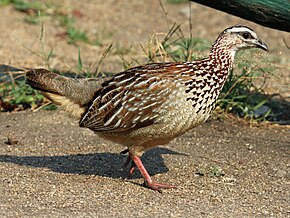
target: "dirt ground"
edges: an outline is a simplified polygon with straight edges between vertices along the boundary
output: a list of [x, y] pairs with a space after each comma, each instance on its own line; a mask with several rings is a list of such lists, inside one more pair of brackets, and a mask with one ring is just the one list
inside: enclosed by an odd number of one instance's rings
[[[179, 188], [158, 193], [140, 186], [142, 179], [138, 172], [131, 180], [123, 179], [127, 174], [127, 169], [121, 168], [127, 157], [118, 153], [123, 150], [121, 146], [102, 140], [88, 130], [79, 128], [76, 122], [60, 111], [25, 111], [10, 113], [0, 113], [0, 217], [181, 217], [290, 217], [290, 130], [288, 126], [253, 127], [229, 120], [217, 121], [212, 120], [180, 137], [165, 146], [148, 151], [143, 158], [145, 165], [155, 181], [176, 184]], [[100, 36], [104, 45], [108, 45], [113, 42], [116, 46], [123, 49], [132, 46], [132, 50], [124, 56], [129, 59], [141, 55], [139, 43], [146, 43], [154, 31], [165, 33], [174, 22], [181, 24], [184, 32], [188, 34], [188, 4], [170, 4], [164, 1], [164, 7], [167, 14], [168, 24], [157, 0], [140, 1], [88, 1], [64, 0], [61, 7], [70, 9], [77, 8], [85, 14], [77, 20], [77, 24], [82, 30], [86, 30], [90, 37]], [[290, 44], [290, 34], [274, 30], [192, 3], [191, 7], [193, 30], [193, 36], [212, 40], [226, 27], [239, 23], [250, 25], [270, 47], [269, 55], [280, 57], [280, 62], [274, 66], [279, 74], [272, 77], [267, 90], [270, 93], [279, 93], [289, 98], [290, 70], [289, 52], [283, 40]], [[43, 59], [32, 53], [41, 54], [40, 25], [32, 25], [24, 22], [25, 14], [15, 10], [10, 6], [0, 7], [0, 73], [7, 72], [8, 67], [23, 68], [45, 67]], [[76, 71], [78, 46], [70, 45], [58, 35], [64, 31], [54, 19], [46, 18], [44, 22], [45, 30], [45, 51], [53, 49], [54, 53], [50, 64], [53, 69]], [[93, 68], [95, 60], [99, 58], [106, 46], [93, 46], [85, 43], [78, 43], [82, 57], [84, 66]], [[102, 71], [117, 72], [122, 70], [122, 61], [117, 54], [109, 57], [102, 66]], [[214, 172], [222, 175], [212, 176]]]
[[[289, 172], [290, 164], [289, 160], [290, 150], [289, 129], [283, 128], [251, 128], [240, 124], [227, 121], [214, 121], [208, 122], [173, 141], [169, 145], [151, 150], [143, 157], [144, 163], [154, 180], [175, 184], [179, 188], [172, 190], [164, 190], [162, 194], [140, 186], [142, 179], [138, 173], [130, 180], [121, 179], [127, 175], [127, 169], [121, 168], [127, 156], [118, 154], [124, 147], [99, 139], [95, 134], [88, 130], [79, 128], [77, 124], [62, 113], [43, 111], [35, 113], [27, 111], [16, 113], [9, 113], [0, 116], [0, 162], [1, 196], [0, 204], [2, 217], [140, 217], [290, 217], [289, 198], [290, 194], [289, 183], [290, 176]], [[222, 176], [211, 176], [209, 170], [212, 166], [218, 168]], [[19, 143], [11, 145], [7, 145], [7, 137]]]

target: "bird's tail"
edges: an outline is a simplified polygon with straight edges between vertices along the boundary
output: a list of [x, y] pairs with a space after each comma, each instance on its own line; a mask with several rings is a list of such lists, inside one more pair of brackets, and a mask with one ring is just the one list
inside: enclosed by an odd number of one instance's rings
[[85, 112], [88, 105], [93, 99], [95, 93], [101, 86], [102, 81], [96, 78], [86, 79], [75, 79], [62, 76], [44, 69], [35, 69], [27, 72], [26, 76], [28, 81], [25, 81], [35, 89], [39, 90], [49, 99], [54, 103], [61, 106], [62, 109], [68, 112], [72, 115], [77, 118], [81, 118], [82, 114]]

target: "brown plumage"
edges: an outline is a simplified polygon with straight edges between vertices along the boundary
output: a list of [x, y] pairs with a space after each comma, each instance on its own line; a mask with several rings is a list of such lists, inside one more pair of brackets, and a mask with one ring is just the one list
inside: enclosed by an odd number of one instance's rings
[[246, 26], [236, 25], [225, 30], [221, 33], [212, 47], [209, 57], [204, 59], [191, 62], [169, 63], [155, 63], [132, 68], [118, 74], [113, 77], [101, 82], [96, 79], [73, 79], [64, 77], [42, 69], [35, 69], [27, 73], [27, 83], [43, 92], [50, 99], [57, 104], [61, 105], [64, 109], [80, 119], [79, 125], [92, 130], [102, 137], [121, 144], [128, 148], [129, 156], [128, 163], [131, 159], [133, 164], [130, 170], [131, 174], [137, 166], [144, 178], [146, 186], [155, 190], [162, 188], [172, 188], [176, 186], [154, 183], [139, 158], [143, 152], [155, 146], [165, 144], [194, 127], [204, 122], [209, 116], [221, 91], [229, 72], [232, 68], [235, 54], [237, 50], [255, 47], [267, 50], [267, 45], [260, 40], [255, 32]]

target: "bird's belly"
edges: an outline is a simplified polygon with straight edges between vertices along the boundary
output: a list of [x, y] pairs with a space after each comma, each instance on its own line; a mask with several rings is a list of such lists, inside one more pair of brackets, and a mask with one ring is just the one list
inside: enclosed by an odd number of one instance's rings
[[156, 123], [163, 123], [165, 128], [162, 128], [162, 132], [163, 132], [169, 136], [172, 135], [176, 137], [199, 125], [207, 120], [210, 114], [210, 109], [200, 110], [197, 111], [192, 105], [192, 102], [186, 99], [184, 95], [180, 96], [172, 96], [173, 100], [169, 98], [167, 102], [158, 109], [158, 113], [160, 114], [156, 120]]
[[153, 112], [158, 114], [158, 117], [154, 120], [154, 124], [144, 127], [135, 129], [131, 129], [127, 131], [113, 132], [100, 132], [98, 133], [100, 136], [110, 140], [128, 147], [134, 146], [139, 151], [143, 151], [155, 146], [160, 145], [166, 144], [173, 139], [183, 134], [189, 130], [197, 126], [206, 121], [209, 116], [209, 112], [205, 111], [202, 113], [197, 113], [196, 109], [193, 107], [191, 102], [186, 100], [183, 96], [171, 96], [163, 105], [157, 108]]

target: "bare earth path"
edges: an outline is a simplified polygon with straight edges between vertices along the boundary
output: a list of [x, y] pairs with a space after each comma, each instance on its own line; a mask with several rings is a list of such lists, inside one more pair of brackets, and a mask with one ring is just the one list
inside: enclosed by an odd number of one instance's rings
[[[179, 188], [175, 190], [166, 190], [161, 194], [140, 186], [142, 179], [138, 172], [131, 180], [124, 180], [128, 170], [121, 168], [127, 157], [118, 153], [123, 150], [121, 146], [102, 140], [88, 130], [79, 128], [76, 122], [59, 111], [40, 111], [36, 112], [26, 111], [15, 113], [0, 113], [0, 217], [230, 217], [290, 217], [290, 129], [286, 127], [250, 127], [231, 121], [210, 121], [173, 141], [167, 146], [151, 150], [143, 157], [144, 163], [154, 180], [176, 184]], [[102, 39], [103, 47], [80, 43], [76, 46], [67, 44], [66, 39], [58, 36], [64, 31], [55, 19], [46, 18], [43, 20], [46, 31], [45, 50], [53, 49], [54, 53], [50, 63], [51, 67], [61, 70], [76, 71], [78, 46], [80, 47], [84, 66], [88, 67], [101, 56], [106, 46], [113, 42], [121, 50], [131, 46], [133, 50], [123, 55], [128, 59], [141, 55], [139, 43], [147, 43], [153, 32], [166, 32], [173, 23], [181, 24], [184, 32], [188, 31], [188, 4], [164, 4], [168, 19], [169, 26], [157, 0], [140, 1], [90, 1], [64, 0], [60, 6], [67, 10], [78, 8], [84, 15], [78, 18], [76, 24], [81, 30], [85, 30], [92, 39], [96, 36]], [[239, 23], [252, 26], [270, 46], [270, 54], [281, 60], [274, 68], [280, 73], [271, 78], [267, 88], [268, 93], [279, 93], [289, 98], [290, 72], [289, 52], [282, 38], [289, 44], [290, 34], [262, 27], [252, 23], [193, 3], [191, 7], [192, 11], [193, 37], [205, 38], [213, 41], [218, 33], [226, 27]], [[0, 74], [7, 71], [7, 66], [32, 68], [44, 66], [44, 61], [24, 46], [40, 55], [42, 51], [39, 39], [40, 25], [32, 25], [24, 22], [25, 14], [15, 10], [10, 6], [0, 7]], [[101, 70], [112, 72], [117, 72], [123, 69], [121, 60], [116, 49], [116, 54], [107, 58]], [[213, 176], [214, 172], [221, 176]], [[61, 1], [49, 0], [56, 3]], [[12, 140], [9, 144], [8, 137]]]
[[[0, 196], [1, 215], [5, 217], [25, 216], [43, 217], [47, 216], [66, 217], [79, 216], [112, 217], [225, 217], [290, 217], [289, 197], [290, 193], [289, 185], [290, 151], [289, 129], [283, 128], [251, 128], [242, 125], [224, 121], [210, 121], [174, 141], [170, 145], [149, 151], [144, 157], [145, 164], [155, 180], [179, 185], [177, 190], [165, 190], [162, 194], [152, 191], [140, 186], [142, 180], [138, 172], [132, 180], [122, 180], [127, 174], [127, 169], [121, 169], [127, 157], [119, 154], [123, 147], [101, 140], [89, 130], [79, 128], [77, 124], [60, 112], [52, 112], [42, 111], [34, 113], [30, 112], [10, 113], [0, 116]], [[221, 169], [223, 176], [210, 176], [208, 170], [213, 166]], [[7, 145], [7, 137], [19, 143], [11, 145]]]

